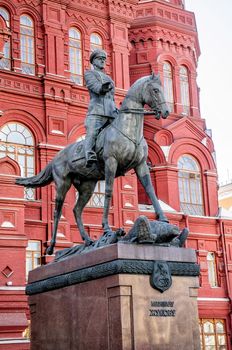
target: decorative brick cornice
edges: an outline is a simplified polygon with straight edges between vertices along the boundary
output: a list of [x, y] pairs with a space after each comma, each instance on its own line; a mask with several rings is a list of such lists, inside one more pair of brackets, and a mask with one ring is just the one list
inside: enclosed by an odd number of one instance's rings
[[106, 25], [106, 21], [100, 19], [98, 15], [98, 17], [96, 17], [96, 12], [95, 14], [94, 12], [95, 16], [90, 16], [82, 12], [81, 14], [80, 12], [73, 9], [67, 9], [67, 13], [68, 17], [72, 17], [79, 21], [83, 22], [84, 23], [87, 25], [88, 23], [93, 24], [97, 26], [103, 27], [103, 29]]
[[15, 1], [21, 5], [25, 4], [26, 5], [30, 5], [35, 7], [41, 4], [41, 0], [17, 0]]
[[146, 3], [139, 3], [136, 12], [136, 17], [132, 24], [132, 28], [130, 31], [130, 40], [144, 40], [143, 37], [151, 38], [154, 40], [160, 40], [167, 41], [180, 45], [188, 46], [195, 50], [199, 57], [200, 51], [197, 35], [195, 19], [194, 15], [190, 12], [170, 6], [169, 4], [154, 2], [148, 2]]
[[192, 49], [195, 45], [195, 38], [190, 35], [167, 29], [163, 29], [156, 26], [148, 26], [145, 28], [135, 28], [130, 30], [129, 39], [130, 41], [139, 42], [139, 40], [144, 40], [151, 39], [155, 41], [157, 41], [161, 40], [164, 42], [169, 42], [174, 44], [174, 42], [178, 46], [182, 45], [182, 46], [186, 47], [190, 46]]
[[131, 21], [134, 19], [136, 12], [137, 5], [138, 1], [136, 0], [127, 0], [129, 1], [121, 0], [110, 0], [108, 1], [109, 7], [109, 11], [110, 17], [115, 16], [116, 20], [120, 15], [120, 17]]
[[154, 20], [154, 16], [157, 19], [165, 20], [171, 23], [175, 26], [181, 25], [186, 27], [190, 30], [194, 30], [195, 32], [196, 27], [194, 15], [190, 12], [180, 9], [172, 7], [168, 4], [163, 3], [163, 4], [156, 2], [148, 2], [146, 3], [140, 3], [137, 8], [136, 13], [136, 18], [138, 22], [144, 20], [148, 21], [149, 20]]

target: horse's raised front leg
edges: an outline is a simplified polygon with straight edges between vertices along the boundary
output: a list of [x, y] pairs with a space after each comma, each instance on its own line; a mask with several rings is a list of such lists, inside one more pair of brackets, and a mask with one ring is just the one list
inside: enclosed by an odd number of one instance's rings
[[85, 231], [82, 219], [82, 213], [84, 208], [93, 194], [97, 181], [94, 180], [90, 181], [86, 181], [76, 185], [74, 181], [74, 185], [78, 191], [79, 195], [75, 205], [73, 209], [73, 212], [76, 220], [77, 226], [80, 232], [82, 238], [86, 245], [89, 245], [93, 243], [93, 241]]
[[56, 184], [56, 196], [55, 201], [54, 220], [52, 238], [50, 242], [50, 246], [46, 249], [46, 254], [52, 255], [53, 253], [56, 242], [56, 238], [58, 226], [59, 221], [61, 216], [63, 204], [67, 193], [70, 188], [71, 184], [71, 180], [68, 178], [65, 179], [56, 177], [55, 176], [54, 180]]
[[117, 162], [115, 158], [111, 157], [105, 160], [105, 192], [104, 209], [103, 216], [102, 225], [104, 232], [112, 231], [111, 230], [108, 221], [108, 219], [110, 204], [113, 192], [113, 188], [114, 180], [117, 168]]
[[159, 221], [168, 222], [169, 222], [167, 218], [164, 214], [162, 209], [157, 198], [151, 181], [149, 169], [145, 161], [139, 165], [135, 168], [135, 171], [138, 177], [146, 192], [152, 203], [158, 219]]

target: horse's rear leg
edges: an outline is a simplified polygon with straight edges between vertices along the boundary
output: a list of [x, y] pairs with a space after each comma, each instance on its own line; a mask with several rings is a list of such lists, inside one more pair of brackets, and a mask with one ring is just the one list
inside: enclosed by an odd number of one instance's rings
[[86, 245], [89, 245], [93, 243], [93, 242], [85, 231], [82, 219], [82, 213], [84, 208], [93, 194], [97, 181], [93, 180], [89, 181], [85, 181], [80, 184], [76, 185], [75, 182], [73, 183], [79, 193], [77, 201], [73, 209], [73, 212], [76, 220], [77, 226], [80, 232], [82, 238]]
[[166, 216], [165, 216], [157, 198], [151, 181], [149, 169], [145, 161], [135, 168], [135, 171], [138, 177], [146, 192], [152, 203], [158, 219], [159, 221], [168, 222], [168, 220]]
[[116, 172], [118, 163], [117, 162], [115, 158], [112, 157], [105, 160], [105, 191], [104, 210], [103, 215], [102, 226], [104, 230], [104, 232], [111, 231], [108, 221], [109, 210], [112, 196], [113, 192], [113, 186]]
[[71, 184], [71, 180], [68, 178], [64, 179], [58, 178], [60, 179], [55, 179], [56, 185], [56, 196], [55, 201], [54, 220], [52, 238], [50, 242], [50, 246], [47, 248], [46, 253], [50, 255], [53, 254], [54, 248], [56, 242], [56, 238], [58, 226], [59, 221], [61, 216], [63, 204], [67, 193], [70, 188]]

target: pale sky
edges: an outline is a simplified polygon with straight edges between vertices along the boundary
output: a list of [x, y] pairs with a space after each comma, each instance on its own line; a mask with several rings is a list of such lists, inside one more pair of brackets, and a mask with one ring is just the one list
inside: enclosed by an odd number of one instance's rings
[[200, 88], [200, 97], [201, 115], [206, 121], [207, 128], [212, 130], [212, 135], [216, 151], [217, 165], [219, 177], [219, 182], [232, 182], [232, 112], [231, 108], [232, 96], [232, 90], [231, 86], [232, 80], [232, 0], [185, 0], [186, 10], [193, 11], [196, 17], [201, 53], [198, 66], [198, 77], [197, 81]]

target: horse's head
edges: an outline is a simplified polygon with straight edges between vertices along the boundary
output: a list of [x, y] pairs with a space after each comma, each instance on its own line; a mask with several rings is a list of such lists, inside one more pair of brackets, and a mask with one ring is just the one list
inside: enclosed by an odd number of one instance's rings
[[143, 90], [143, 96], [144, 104], [146, 104], [151, 107], [151, 108], [154, 112], [156, 116], [156, 119], [160, 119], [160, 117], [164, 118], [165, 119], [167, 118], [170, 112], [167, 104], [165, 100], [163, 91], [160, 78], [159, 75], [155, 75], [153, 72], [152, 75], [148, 78]]

